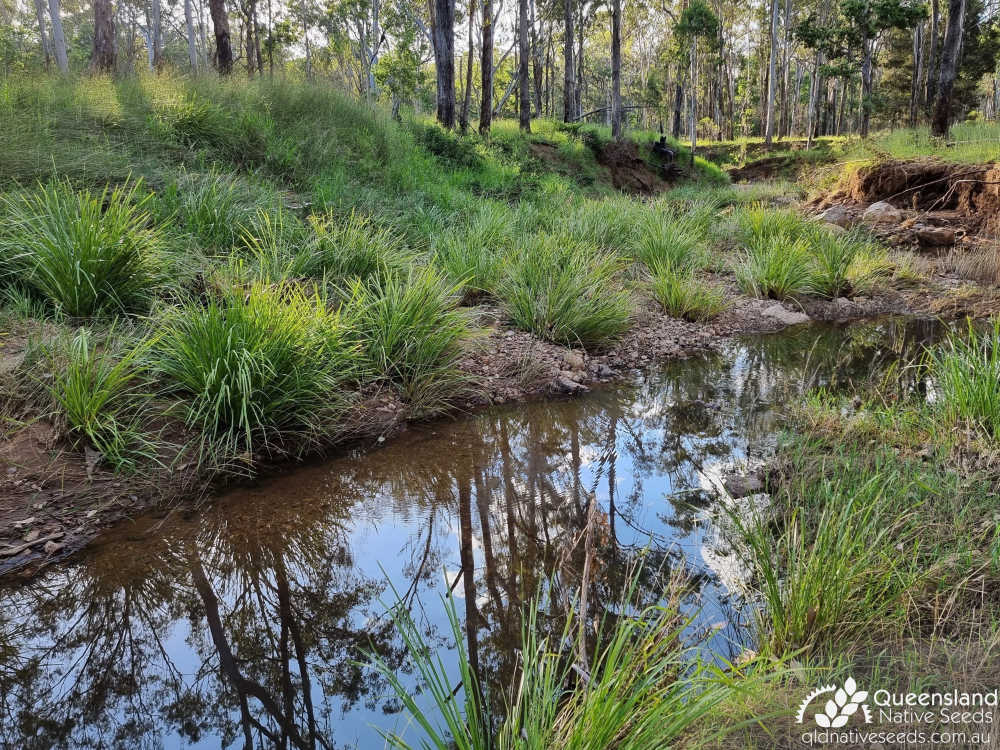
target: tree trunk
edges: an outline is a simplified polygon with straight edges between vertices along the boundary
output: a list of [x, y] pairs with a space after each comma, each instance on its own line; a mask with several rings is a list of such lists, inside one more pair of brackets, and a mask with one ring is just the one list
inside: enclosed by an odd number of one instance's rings
[[531, 58], [533, 81], [535, 112], [536, 117], [542, 117], [543, 81], [541, 48], [539, 44], [539, 37], [537, 25], [535, 0], [530, 1], [530, 30]]
[[163, 63], [163, 42], [161, 10], [161, 5], [160, 0], [151, 0], [151, 22], [150, 27], [153, 58], [153, 66], [156, 71], [161, 70]]
[[671, 134], [674, 139], [679, 139], [681, 130], [681, 113], [683, 102], [683, 98], [684, 94], [681, 79], [682, 72], [679, 63], [677, 72], [678, 78], [675, 90], [673, 117], [671, 130]]
[[778, 0], [771, 0], [770, 19], [770, 49], [768, 71], [765, 130], [765, 144], [769, 149], [773, 142], [775, 126], [775, 97], [776, 89], [778, 41]]
[[574, 56], [574, 48], [575, 42], [573, 16], [574, 12], [573, 5], [573, 0], [564, 0], [564, 95], [564, 122], [570, 122], [575, 121], [578, 115], [576, 108], [576, 97], [575, 93], [576, 87]]
[[94, 0], [93, 6], [94, 12], [94, 29], [93, 46], [91, 60], [91, 71], [98, 73], [110, 73], [114, 71], [116, 56], [116, 41], [113, 11], [110, 0]]
[[191, 0], [184, 0], [184, 11], [187, 41], [189, 60], [192, 72], [198, 72], [198, 58], [194, 24]]
[[789, 57], [791, 38], [791, 0], [785, 0], [784, 17], [784, 33], [782, 55], [782, 102], [781, 123], [779, 132], [782, 137], [788, 137], [790, 126], [789, 88], [790, 70]]
[[816, 116], [820, 85], [820, 68], [822, 61], [821, 54], [818, 50], [815, 54], [813, 67], [810, 79], [810, 92], [807, 113], [807, 149], [812, 147], [813, 140], [816, 127]]
[[210, 13], [213, 24], [216, 46], [217, 67], [220, 75], [228, 75], [232, 73], [233, 57], [231, 44], [230, 31], [225, 4], [225, 0], [209, 0]]
[[473, 76], [473, 64], [475, 48], [474, 39], [475, 0], [469, 0], [468, 19], [468, 40], [467, 63], [464, 98], [460, 119], [460, 129], [463, 133], [467, 132], [469, 123], [469, 115], [471, 104], [471, 95]]
[[911, 86], [909, 120], [909, 126], [912, 128], [916, 127], [920, 101], [920, 84], [923, 74], [922, 68], [923, 64], [923, 41], [922, 36], [923, 26], [922, 22], [916, 25], [913, 30], [913, 73]]
[[621, 28], [622, 0], [612, 0], [611, 66], [612, 85], [611, 98], [611, 121], [612, 137], [616, 140], [621, 140], [623, 136], [623, 116], [621, 96]]
[[253, 77], [255, 70], [255, 65], [256, 59], [254, 45], [254, 38], [256, 34], [255, 12], [254, 8], [255, 4], [255, 0], [251, 0], [250, 4], [246, 6], [245, 43], [245, 51], [247, 74], [249, 78]]
[[928, 117], [931, 113], [931, 108], [937, 95], [938, 77], [938, 61], [937, 56], [939, 16], [940, 18], [939, 0], [931, 0], [931, 14], [929, 48], [929, 54], [925, 95], [925, 101]]
[[254, 50], [256, 57], [256, 66], [258, 73], [262, 74], [263, 70], [263, 59], [261, 51], [259, 29], [259, 25], [257, 13], [257, 4], [255, 0], [252, 5], [252, 26], [253, 30]]
[[859, 131], [862, 138], [868, 138], [870, 122], [873, 69], [873, 39], [863, 38], [863, 58], [861, 70], [861, 82], [862, 86], [861, 93], [860, 124]]
[[454, 19], [455, 9], [454, 0], [434, 0], [434, 22], [432, 35], [434, 48], [437, 92], [437, 120], [444, 128], [451, 129], [455, 127], [455, 85], [454, 50]]
[[519, 0], [518, 9], [518, 100], [519, 126], [522, 132], [530, 132], [531, 104], [529, 85], [529, 68], [531, 52], [529, 48], [528, 19], [528, 0]]
[[689, 125], [691, 149], [691, 167], [694, 167], [695, 155], [697, 144], [697, 36], [692, 33], [690, 45], [690, 78], [691, 84], [689, 90]]
[[482, 7], [482, 36], [481, 59], [481, 85], [482, 89], [479, 128], [480, 135], [489, 135], [492, 118], [493, 70], [493, 19], [492, 0], [483, 0]]
[[948, 132], [952, 115], [952, 97], [954, 84], [961, 58], [966, 6], [965, 0], [949, 0], [949, 14], [942, 51], [937, 96], [931, 130], [933, 136], [945, 137]]
[[51, 52], [47, 32], [46, 34], [45, 13], [44, 0], [34, 0], [34, 5], [36, 13], [36, 19], [38, 26], [40, 43], [44, 64], [47, 70], [51, 60]]
[[[307, 81], [312, 81], [312, 68], [311, 47], [308, 32], [308, 26], [304, 17], [303, 18], [302, 26], [305, 55], [305, 72]], [[394, 114], [398, 112], [398, 100], [394, 100]]]

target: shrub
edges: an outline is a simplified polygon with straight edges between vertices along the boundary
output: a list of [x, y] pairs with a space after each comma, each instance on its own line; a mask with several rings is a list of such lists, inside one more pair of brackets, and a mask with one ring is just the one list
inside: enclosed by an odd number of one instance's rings
[[945, 343], [931, 354], [931, 376], [940, 396], [936, 402], [950, 420], [963, 421], [985, 432], [995, 438], [1000, 436], [1000, 320], [995, 320], [991, 331], [982, 333], [976, 331], [970, 320], [967, 338], [952, 334]]
[[550, 234], [537, 235], [510, 259], [506, 273], [500, 284], [499, 295], [515, 325], [553, 342], [569, 345], [593, 346], [603, 344], [615, 338], [627, 328], [631, 309], [630, 297], [620, 283], [623, 261], [614, 255], [597, 250], [591, 245]]
[[84, 317], [106, 312], [136, 310], [147, 305], [157, 274], [158, 233], [148, 227], [149, 215], [145, 209], [150, 195], [137, 199], [141, 181], [113, 189], [106, 188], [100, 193], [74, 190], [68, 181], [53, 181], [19, 198], [0, 196], [0, 204], [7, 217], [0, 239], [0, 259], [16, 280], [32, 289], [70, 317]]
[[858, 245], [847, 238], [837, 236], [817, 227], [810, 238], [809, 246], [814, 268], [811, 276], [810, 287], [813, 292], [824, 297], [835, 298], [850, 292], [852, 288], [849, 273], [858, 252]]
[[725, 295], [722, 291], [697, 280], [690, 271], [679, 271], [668, 265], [655, 268], [650, 286], [653, 296], [669, 315], [691, 321], [704, 321], [716, 316], [726, 307]]
[[138, 360], [149, 346], [143, 344], [132, 349], [119, 358], [106, 349], [99, 348], [92, 343], [90, 333], [84, 328], [67, 345], [64, 362], [53, 360], [53, 379], [49, 392], [68, 425], [72, 436], [86, 440], [117, 468], [131, 467], [133, 458], [132, 449], [139, 449], [139, 438], [136, 432], [136, 419], [127, 417], [135, 403], [140, 400], [142, 382]]
[[352, 362], [356, 355], [349, 343], [338, 313], [329, 310], [323, 298], [287, 283], [270, 286], [258, 281], [248, 287], [226, 288], [204, 305], [190, 303], [169, 315], [155, 355], [156, 366], [173, 392], [182, 398], [186, 423], [199, 429], [210, 448], [231, 456], [242, 450], [252, 455], [255, 451], [300, 453], [337, 429], [336, 421], [345, 403], [344, 383], [353, 376]]
[[433, 269], [427, 268], [402, 277], [393, 275], [382, 279], [356, 280], [352, 288], [352, 301], [357, 325], [368, 360], [375, 373], [396, 385], [417, 413], [427, 413], [444, 407], [462, 395], [467, 379], [457, 366], [464, 351], [463, 342], [470, 334], [469, 321], [466, 312], [458, 308], [457, 288], [449, 284]]
[[735, 274], [737, 282], [745, 292], [757, 297], [783, 299], [810, 291], [811, 274], [809, 244], [802, 239], [792, 240], [781, 234], [775, 236], [758, 238], [749, 244], [745, 249], [743, 258], [737, 264]]

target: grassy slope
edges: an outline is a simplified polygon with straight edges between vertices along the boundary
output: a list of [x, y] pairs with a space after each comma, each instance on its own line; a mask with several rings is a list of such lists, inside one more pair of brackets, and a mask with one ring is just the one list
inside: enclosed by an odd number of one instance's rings
[[[157, 451], [134, 433], [151, 420], [168, 418], [161, 401], [188, 408], [186, 423], [214, 439], [222, 417], [229, 461], [252, 439], [280, 450], [285, 439], [319, 440], [313, 408], [326, 403], [317, 387], [346, 392], [374, 382], [390, 383], [405, 400], [453, 389], [455, 343], [468, 334], [455, 296], [499, 295], [523, 327], [552, 334], [551, 314], [571, 315], [576, 337], [614, 333], [627, 323], [626, 280], [650, 272], [660, 295], [680, 312], [695, 304], [694, 318], [715, 304], [687, 290], [693, 276], [706, 267], [733, 270], [730, 261], [707, 253], [714, 210], [693, 219], [676, 215], [708, 192], [703, 185], [682, 187], [666, 200], [648, 204], [612, 195], [588, 145], [607, 137], [598, 127], [567, 133], [551, 123], [537, 123], [534, 138], [556, 145], [559, 163], [539, 160], [511, 123], [498, 123], [492, 142], [451, 136], [426, 123], [395, 124], [382, 115], [317, 87], [162, 78], [154, 80], [4, 81], [0, 86], [0, 115], [7, 124], [7, 147], [0, 154], [0, 189], [13, 201], [38, 181], [66, 177], [74, 187], [95, 190], [141, 177], [154, 194], [146, 206], [162, 253], [158, 286], [134, 314], [74, 321], [59, 315], [50, 302], [5, 280], [3, 314], [7, 323], [45, 317], [65, 340], [27, 364], [64, 373], [57, 393], [17, 393], [39, 413], [55, 408], [80, 439], [94, 443], [126, 469]], [[800, 421], [780, 496], [790, 514], [774, 539], [763, 536], [757, 566], [764, 575], [776, 549], [783, 567], [800, 562], [801, 586], [775, 590], [771, 616], [762, 633], [771, 653], [782, 660], [794, 654], [819, 670], [879, 669], [876, 657], [890, 637], [917, 639], [946, 627], [967, 634], [956, 617], [929, 619], [913, 603], [919, 595], [967, 595], [972, 574], [998, 558], [994, 536], [973, 523], [990, 508], [992, 495], [974, 492], [993, 475], [941, 468], [963, 448], [949, 437], [961, 419], [925, 413], [912, 401], [884, 410], [874, 394], [864, 421], [849, 421], [836, 406], [817, 401]], [[206, 382], [182, 391], [190, 331], [217, 330], [241, 340], [241, 346], [283, 363], [282, 379], [255, 381], [254, 391], [299, 389], [301, 416], [278, 401], [250, 404], [262, 430], [240, 415], [208, 409], [218, 395]], [[826, 285], [859, 279], [801, 220], [782, 211], [766, 216], [747, 210], [724, 230], [742, 232], [739, 268], [762, 267], [756, 280], [746, 271], [747, 286], [795, 280], [803, 294], [822, 278], [770, 263], [782, 241], [802, 242], [802, 264], [828, 259]], [[810, 614], [818, 584], [836, 561], [844, 562], [835, 608]], [[530, 304], [535, 289], [554, 281], [549, 309]], [[717, 205], [754, 197], [721, 187], [711, 195]], [[933, 527], [913, 523], [915, 506], [934, 510]], [[820, 533], [841, 523], [858, 528], [852, 538]], [[869, 440], [903, 446], [899, 450], [869, 451]], [[930, 446], [935, 461], [918, 461], [920, 445]], [[884, 544], [857, 547], [874, 532]], [[602, 304], [579, 309], [579, 299], [598, 299]], [[82, 321], [98, 340], [79, 333]], [[337, 368], [315, 368], [318, 357]], [[703, 166], [703, 179], [719, 177]], [[898, 542], [907, 554], [891, 554]]]

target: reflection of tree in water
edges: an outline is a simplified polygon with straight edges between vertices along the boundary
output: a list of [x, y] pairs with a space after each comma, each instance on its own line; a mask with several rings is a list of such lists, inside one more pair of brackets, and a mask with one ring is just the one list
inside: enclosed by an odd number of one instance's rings
[[[466, 421], [413, 431], [370, 455], [337, 460], [246, 492], [186, 520], [140, 524], [141, 542], [115, 538], [74, 567], [0, 596], [0, 745], [19, 747], [158, 747], [161, 736], [250, 747], [334, 747], [341, 710], [397, 710], [375, 673], [355, 662], [369, 646], [405, 673], [408, 662], [381, 606], [387, 587], [375, 563], [398, 564], [392, 581], [435, 643], [444, 643], [437, 597], [446, 566], [467, 627], [468, 646], [486, 685], [502, 689], [515, 679], [521, 605], [545, 586], [546, 606], [539, 616], [542, 628], [561, 630], [563, 609], [580, 583], [589, 506], [598, 503], [592, 530], [596, 551], [588, 595], [590, 617], [614, 610], [627, 572], [640, 554], [647, 555], [637, 603], [658, 601], [665, 577], [682, 564], [665, 533], [690, 534], [699, 522], [701, 463], [747, 449], [753, 439], [773, 431], [773, 405], [834, 372], [866, 377], [914, 349], [930, 332], [880, 323], [839, 332], [807, 330], [791, 336], [754, 339], [723, 355], [677, 363], [636, 384], [598, 391], [583, 399], [495, 410]], [[400, 550], [357, 538], [356, 529], [364, 521], [408, 529]], [[644, 510], [670, 511], [659, 531], [641, 527]], [[694, 590], [708, 581], [695, 575]]]

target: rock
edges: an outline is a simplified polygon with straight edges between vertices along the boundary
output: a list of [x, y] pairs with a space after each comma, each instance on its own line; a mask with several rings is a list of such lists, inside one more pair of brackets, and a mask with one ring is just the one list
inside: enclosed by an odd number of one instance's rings
[[845, 297], [839, 297], [831, 301], [835, 314], [838, 318], [849, 317], [856, 315], [860, 312], [857, 305], [849, 299]]
[[574, 371], [579, 371], [585, 369], [585, 362], [583, 357], [578, 353], [574, 351], [567, 351], [562, 358], [564, 363], [569, 370]]
[[754, 474], [748, 475], [736, 475], [729, 477], [724, 480], [723, 485], [728, 493], [735, 499], [739, 499], [744, 497], [762, 492], [764, 488], [763, 482], [760, 477]]
[[598, 377], [604, 378], [608, 378], [614, 376], [616, 371], [612, 368], [606, 364], [600, 363], [596, 369], [596, 373]]
[[841, 226], [834, 224], [829, 224], [825, 226], [825, 230], [837, 236], [844, 235], [847, 231], [847, 229]]
[[837, 204], [829, 207], [823, 213], [819, 215], [819, 219], [832, 225], [845, 229], [851, 226], [853, 222], [853, 218], [850, 212], [842, 205]]
[[801, 312], [788, 310], [779, 303], [774, 303], [763, 310], [762, 315], [772, 318], [785, 325], [794, 325], [810, 321], [809, 316]]
[[947, 227], [940, 227], [922, 226], [915, 230], [918, 241], [923, 245], [934, 246], [949, 246], [955, 244], [956, 234], [954, 229]]
[[50, 555], [62, 549], [64, 545], [53, 541], [47, 541], [43, 548], [45, 553]]
[[875, 224], [898, 224], [903, 218], [902, 212], [883, 200], [870, 205], [865, 211], [863, 215], [863, 222]]
[[558, 389], [565, 393], [571, 394], [587, 392], [589, 390], [585, 385], [565, 376], [560, 376], [556, 382]]

